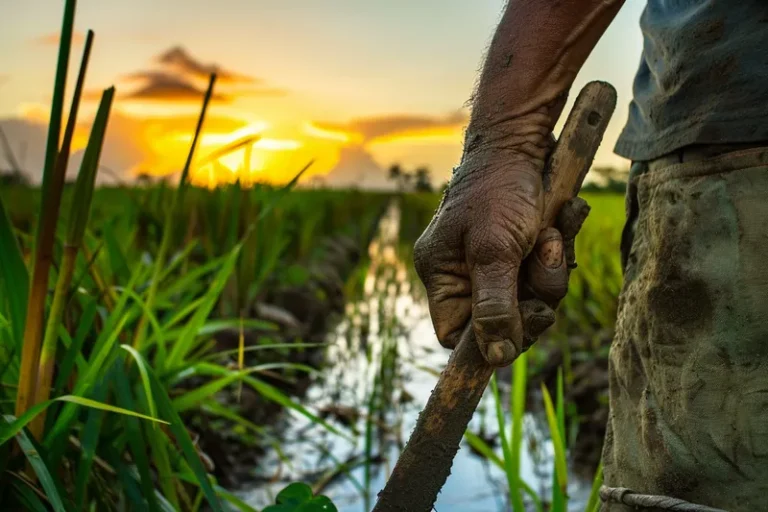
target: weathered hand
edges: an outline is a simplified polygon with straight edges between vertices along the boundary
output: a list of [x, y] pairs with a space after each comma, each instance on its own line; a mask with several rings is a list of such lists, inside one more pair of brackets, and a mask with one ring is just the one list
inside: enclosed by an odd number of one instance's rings
[[551, 227], [539, 232], [543, 208], [542, 163], [523, 154], [505, 153], [503, 158], [482, 152], [465, 159], [457, 171], [434, 218], [416, 243], [414, 254], [416, 269], [427, 290], [430, 312], [439, 341], [445, 347], [454, 349], [470, 319], [482, 352], [491, 365], [506, 366], [531, 345], [540, 334], [554, 322], [554, 309], [566, 293], [569, 270], [574, 267], [573, 241], [590, 208], [580, 199], [569, 201], [561, 212], [558, 223], [559, 230]]

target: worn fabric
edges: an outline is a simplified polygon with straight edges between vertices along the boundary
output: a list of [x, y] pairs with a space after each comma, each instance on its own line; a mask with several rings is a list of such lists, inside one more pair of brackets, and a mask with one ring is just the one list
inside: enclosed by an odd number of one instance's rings
[[629, 159], [647, 161], [688, 145], [702, 143], [748, 142], [768, 139], [768, 12], [768, 2], [764, 0], [648, 0], [640, 21], [643, 38], [643, 47], [640, 64], [633, 83], [633, 96], [626, 125], [615, 146], [615, 152]]
[[[768, 217], [768, 146], [709, 156], [706, 151], [693, 150], [659, 162], [633, 164], [627, 198], [627, 220], [622, 245], [626, 279], [620, 296], [616, 332], [610, 353], [610, 412], [603, 454], [605, 485], [629, 488], [638, 493], [664, 495], [735, 512], [768, 510]], [[618, 505], [604, 506], [603, 511], [622, 512], [630, 509]]]

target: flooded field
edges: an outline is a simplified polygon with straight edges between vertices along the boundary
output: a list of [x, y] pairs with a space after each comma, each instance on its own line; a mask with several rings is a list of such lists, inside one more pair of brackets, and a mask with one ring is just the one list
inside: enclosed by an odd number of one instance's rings
[[[332, 420], [356, 433], [353, 439], [344, 439], [297, 415], [291, 415], [280, 430], [283, 443], [283, 458], [271, 453], [256, 470], [257, 485], [241, 494], [248, 503], [257, 507], [274, 501], [274, 497], [289, 481], [304, 481], [333, 500], [340, 512], [365, 512], [371, 509], [436, 382], [449, 354], [437, 342], [420, 285], [416, 282], [407, 262], [399, 257], [400, 208], [394, 203], [381, 222], [379, 236], [370, 247], [371, 264], [367, 272], [363, 300], [348, 305], [344, 321], [330, 334], [324, 365], [309, 387], [302, 403], [325, 413]], [[505, 472], [474, 451], [465, 441], [456, 457], [451, 474], [434, 508], [441, 512], [481, 512], [510, 510]], [[540, 415], [529, 414], [525, 417], [527, 441], [521, 462], [521, 477], [543, 497], [551, 492], [553, 451]], [[498, 433], [492, 394], [486, 393], [469, 429], [498, 447]], [[569, 487], [572, 510], [583, 510], [592, 482], [576, 480]], [[499, 385], [508, 390], [508, 382]]]

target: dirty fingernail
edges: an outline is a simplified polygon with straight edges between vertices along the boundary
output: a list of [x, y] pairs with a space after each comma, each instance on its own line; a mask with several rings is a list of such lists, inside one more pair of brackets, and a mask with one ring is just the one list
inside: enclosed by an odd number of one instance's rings
[[539, 256], [542, 262], [547, 268], [556, 269], [562, 265], [563, 257], [563, 243], [562, 239], [551, 239], [542, 243], [539, 250]]
[[507, 341], [503, 342], [494, 342], [488, 345], [486, 353], [488, 362], [494, 366], [504, 366], [512, 362], [516, 356], [516, 351], [512, 343]]

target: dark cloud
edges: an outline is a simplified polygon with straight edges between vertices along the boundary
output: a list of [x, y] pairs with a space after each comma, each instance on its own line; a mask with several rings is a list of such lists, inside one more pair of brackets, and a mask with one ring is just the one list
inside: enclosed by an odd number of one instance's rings
[[156, 61], [162, 65], [179, 72], [185, 75], [200, 78], [207, 78], [210, 74], [215, 72], [217, 75], [217, 80], [222, 83], [241, 83], [254, 84], [262, 82], [255, 78], [229, 70], [224, 69], [217, 64], [205, 64], [191, 56], [187, 50], [180, 46], [175, 46], [156, 57]]
[[442, 128], [459, 128], [467, 122], [468, 116], [464, 111], [458, 111], [445, 116], [433, 116], [406, 114], [397, 114], [358, 118], [345, 123], [315, 122], [314, 125], [324, 130], [358, 133], [366, 143], [379, 138]]
[[[35, 44], [45, 46], [58, 46], [60, 41], [60, 32], [42, 35], [32, 39], [32, 43]], [[85, 39], [85, 35], [81, 32], [77, 31], [74, 31], [72, 37], [72, 42], [75, 46], [83, 43]]]
[[[124, 76], [124, 81], [131, 83], [141, 83], [137, 88], [123, 96], [124, 98], [156, 101], [177, 102], [185, 102], [192, 101], [199, 102], [205, 93], [204, 89], [193, 82], [179, 75], [169, 73], [162, 71], [143, 71]], [[231, 96], [214, 92], [212, 99], [223, 102], [231, 102]]]
[[[212, 99], [219, 102], [230, 102], [236, 97], [272, 97], [286, 95], [287, 91], [281, 88], [264, 86], [261, 80], [223, 68], [217, 64], [205, 64], [192, 57], [183, 47], [175, 46], [154, 58], [161, 68], [142, 70], [120, 77], [120, 82], [136, 88], [118, 96], [127, 99], [149, 101], [176, 102], [199, 102], [204, 95], [207, 82], [211, 73], [217, 72], [217, 85]], [[97, 100], [101, 95], [101, 91], [90, 91], [84, 96], [89, 100]], [[118, 91], [124, 89], [118, 83]]]

